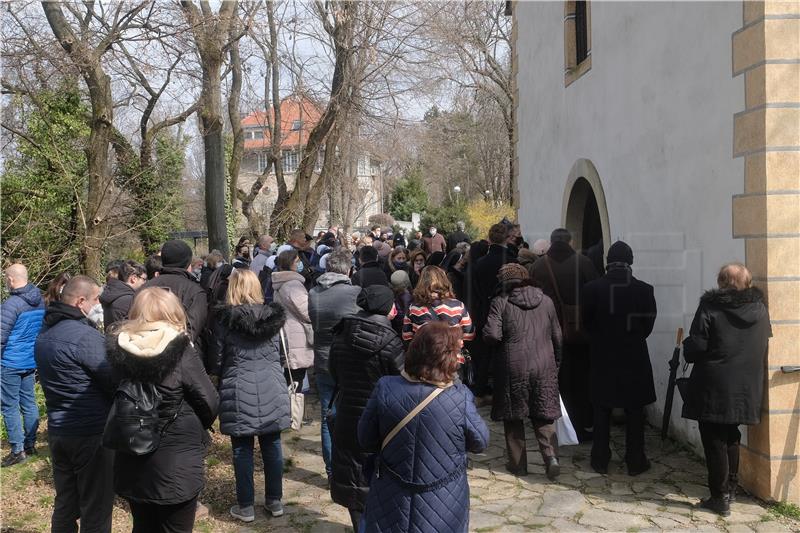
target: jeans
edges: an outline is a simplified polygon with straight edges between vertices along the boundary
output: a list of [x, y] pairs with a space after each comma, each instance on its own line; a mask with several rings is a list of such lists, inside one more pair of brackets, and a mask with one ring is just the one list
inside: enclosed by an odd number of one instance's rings
[[56, 493], [51, 523], [51, 533], [78, 533], [77, 519], [80, 519], [80, 531], [88, 533], [110, 533], [111, 529], [114, 498], [113, 481], [113, 472], [114, 452], [102, 446], [102, 435], [80, 436], [61, 436], [50, 434], [49, 438], [54, 484]]
[[[233, 458], [237, 497], [237, 501], [240, 507], [246, 507], [254, 505], [255, 499], [254, 483], [253, 479], [254, 471], [254, 436], [232, 437]], [[265, 477], [265, 496], [267, 501], [282, 500], [282, 485], [283, 461], [280, 432], [257, 435], [263, 460]]]
[[169, 505], [161, 505], [150, 503], [139, 503], [129, 500], [130, 508], [134, 523], [132, 533], [192, 533], [197, 509], [197, 496], [186, 502]]
[[727, 495], [732, 489], [735, 493], [738, 478], [739, 456], [739, 446], [741, 438], [741, 434], [736, 424], [721, 424], [699, 421], [699, 428], [708, 470], [708, 482], [711, 496], [717, 498]]
[[16, 369], [4, 367], [0, 370], [2, 388], [0, 398], [0, 406], [12, 452], [16, 453], [35, 446], [36, 436], [39, 423], [39, 413], [34, 394], [35, 369]]
[[[316, 376], [316, 380], [321, 409], [321, 431], [322, 453], [323, 458], [327, 475], [330, 477], [332, 472], [331, 459], [332, 442], [329, 428], [327, 422], [327, 417], [332, 398], [336, 387], [333, 378], [328, 373], [319, 372]], [[331, 406], [332, 413], [335, 417], [335, 406]]]

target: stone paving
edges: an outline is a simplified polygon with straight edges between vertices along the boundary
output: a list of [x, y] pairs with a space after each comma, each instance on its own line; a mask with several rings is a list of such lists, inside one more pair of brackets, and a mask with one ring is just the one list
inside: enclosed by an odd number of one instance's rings
[[[473, 455], [469, 479], [471, 491], [470, 531], [487, 532], [559, 531], [564, 532], [600, 531], [638, 532], [663, 531], [684, 531], [741, 533], [745, 532], [774, 533], [800, 531], [800, 522], [772, 515], [762, 503], [743, 495], [733, 504], [731, 517], [723, 518], [695, 507], [700, 498], [707, 495], [704, 465], [699, 458], [671, 441], [662, 444], [655, 430], [649, 429], [646, 438], [646, 448], [653, 465], [651, 470], [636, 477], [626, 476], [622, 459], [624, 436], [620, 428], [614, 429], [612, 449], [614, 453], [608, 475], [598, 475], [589, 466], [589, 445], [561, 447], [561, 477], [554, 483], [544, 476], [544, 468], [530, 429], [528, 442], [529, 476], [517, 478], [504, 471], [504, 439], [501, 424], [490, 423], [491, 444], [484, 454]], [[284, 481], [285, 516], [277, 519], [267, 519], [259, 508], [256, 522], [239, 528], [240, 533], [259, 531], [349, 532], [349, 516], [344, 508], [332, 503], [325, 488], [324, 469], [319, 450], [319, 423], [315, 422], [299, 431], [286, 434], [284, 448], [288, 461]], [[489, 409], [479, 409], [485, 420], [489, 421]], [[258, 477], [256, 487], [263, 486], [263, 477]]]

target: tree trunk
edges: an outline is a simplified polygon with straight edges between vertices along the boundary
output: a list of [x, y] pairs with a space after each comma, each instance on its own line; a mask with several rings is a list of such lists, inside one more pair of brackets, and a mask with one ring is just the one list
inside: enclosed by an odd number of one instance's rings
[[[239, 113], [240, 97], [242, 86], [242, 66], [238, 41], [234, 41], [230, 46], [229, 55], [231, 67], [231, 84], [228, 102], [228, 113], [233, 135], [233, 147], [230, 155], [229, 172], [229, 196], [233, 213], [238, 213], [237, 202], [238, 180], [241, 162], [244, 152], [244, 134]], [[231, 39], [238, 28], [238, 24], [234, 23], [231, 27]], [[252, 238], [257, 238], [258, 232], [252, 234]]]

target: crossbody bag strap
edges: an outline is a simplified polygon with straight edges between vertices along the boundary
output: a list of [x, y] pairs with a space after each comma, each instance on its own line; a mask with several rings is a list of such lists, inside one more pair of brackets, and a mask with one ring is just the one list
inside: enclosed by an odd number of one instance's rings
[[285, 333], [283, 328], [279, 329], [279, 334], [280, 344], [282, 349], [286, 360], [286, 368], [288, 372], [291, 384], [290, 386], [294, 387], [294, 381], [291, 370], [290, 363], [289, 355], [288, 344], [285, 337]]
[[544, 259], [555, 294], [559, 304], [559, 306], [563, 306], [564, 304], [560, 294], [559, 288], [554, 275], [550, 262], [550, 258], [547, 256], [545, 256]]
[[387, 445], [397, 434], [404, 427], [428, 405], [435, 398], [445, 390], [439, 387], [437, 387], [410, 412], [387, 434], [382, 443], [381, 450], [387, 446]]

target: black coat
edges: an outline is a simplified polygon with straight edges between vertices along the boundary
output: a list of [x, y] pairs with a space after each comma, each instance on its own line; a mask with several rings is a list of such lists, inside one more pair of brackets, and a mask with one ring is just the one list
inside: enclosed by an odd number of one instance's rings
[[527, 281], [504, 283], [497, 297], [492, 300], [487, 321], [483, 331], [483, 338], [488, 343], [501, 343], [501, 349], [493, 354], [494, 382], [493, 404], [491, 416], [493, 420], [522, 420], [528, 417], [539, 420], [554, 420], [561, 417], [558, 380], [558, 368], [561, 356], [562, 338], [561, 330], [553, 303], [540, 289], [533, 287]]
[[462, 231], [456, 230], [448, 235], [447, 240], [447, 247], [449, 252], [455, 249], [456, 245], [462, 242], [470, 243], [471, 241], [469, 235]]
[[656, 317], [656, 303], [652, 286], [635, 278], [628, 268], [614, 268], [601, 278], [590, 282], [583, 287], [582, 298], [582, 318], [590, 339], [591, 358], [590, 387], [591, 400], [594, 405], [609, 407], [636, 407], [646, 405], [656, 400], [652, 369], [646, 339], [652, 332]]
[[558, 287], [561, 298], [566, 305], [580, 305], [581, 288], [588, 282], [598, 278], [599, 274], [589, 258], [575, 252], [569, 244], [561, 242], [553, 242], [547, 254], [533, 263], [532, 271], [536, 283], [553, 301], [558, 308], [559, 304], [553, 284], [547, 266], [548, 260]]
[[364, 288], [373, 285], [382, 285], [388, 287], [389, 285], [389, 281], [385, 272], [380, 263], [376, 261], [364, 263], [361, 267], [351, 278], [352, 285]]
[[138, 502], [167, 505], [185, 502], [197, 496], [205, 485], [204, 457], [210, 439], [206, 429], [211, 426], [217, 414], [218, 396], [187, 336], [181, 335], [170, 342], [162, 353], [149, 357], [141, 357], [128, 353], [119, 346], [117, 336], [108, 337], [108, 359], [119, 377], [154, 383], [162, 396], [158, 413], [163, 425], [159, 448], [151, 454], [139, 456], [116, 452], [114, 466], [115, 492], [122, 497]]
[[197, 344], [198, 340], [205, 330], [208, 312], [208, 300], [207, 293], [198, 282], [194, 275], [184, 269], [173, 267], [163, 267], [159, 276], [150, 280], [139, 289], [150, 287], [166, 287], [179, 298], [187, 314], [188, 332], [193, 342]]
[[118, 279], [112, 278], [108, 281], [99, 299], [103, 309], [104, 323], [104, 328], [107, 328], [116, 322], [124, 320], [128, 318], [128, 313], [132, 303], [135, 293], [134, 289], [129, 285]]
[[219, 386], [220, 404], [219, 413], [221, 433], [239, 437], [278, 432], [290, 426], [290, 412], [289, 397], [281, 363], [278, 334], [285, 321], [285, 312], [279, 304], [255, 305], [226, 306], [216, 309], [217, 319], [213, 329], [213, 342], [209, 343], [209, 356], [217, 361], [220, 378]]
[[487, 254], [480, 258], [470, 272], [473, 294], [469, 300], [473, 308], [468, 309], [478, 332], [482, 331], [488, 315], [491, 300], [495, 294], [498, 283], [497, 275], [501, 267], [508, 263], [517, 263], [516, 258], [504, 247], [493, 243], [489, 248]]
[[687, 362], [694, 363], [689, 381], [688, 394], [684, 401], [682, 417], [700, 421], [721, 424], [744, 424], [751, 425], [760, 423], [768, 340], [772, 335], [769, 315], [760, 290], [755, 287], [739, 291], [730, 289], [708, 291], [702, 296], [690, 330], [690, 335], [684, 342], [684, 356]]
[[399, 374], [403, 365], [403, 343], [392, 327], [387, 317], [361, 311], [355, 315], [345, 318], [334, 329], [335, 336], [331, 348], [329, 361], [331, 374], [338, 387], [336, 402], [336, 418], [332, 435], [333, 444], [331, 494], [333, 501], [350, 509], [363, 511], [370, 483], [365, 479], [363, 471], [365, 463], [371, 459], [371, 455], [364, 452], [358, 442], [357, 433], [358, 422], [377, 382], [382, 376]]

